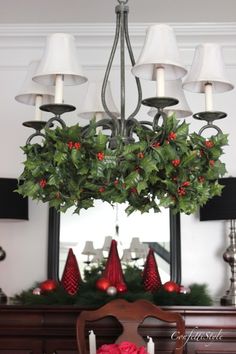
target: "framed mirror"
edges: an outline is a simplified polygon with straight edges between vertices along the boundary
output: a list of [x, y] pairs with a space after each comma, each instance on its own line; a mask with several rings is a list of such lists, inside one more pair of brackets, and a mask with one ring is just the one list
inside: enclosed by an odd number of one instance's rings
[[[120, 227], [119, 236], [124, 248], [127, 248], [127, 239], [130, 242], [133, 236], [141, 235], [140, 240], [148, 246], [153, 248], [157, 258], [159, 257], [160, 261], [164, 260], [169, 265], [167, 272], [167, 278], [164, 282], [170, 279], [180, 284], [181, 282], [181, 241], [180, 214], [173, 214], [171, 210], [165, 210], [165, 220], [163, 225], [158, 217], [163, 219], [162, 213], [153, 213], [153, 215], [143, 214], [126, 216], [122, 216], [123, 211], [119, 211], [119, 220], [117, 226], [117, 222], [111, 221], [110, 230], [108, 220], [112, 220], [113, 215], [107, 213], [111, 210], [102, 210], [103, 205], [99, 207], [84, 211], [84, 215], [57, 212], [54, 208], [49, 208], [48, 243], [48, 279], [54, 279], [59, 280], [61, 275], [63, 266], [65, 262], [65, 256], [62, 260], [62, 249], [67, 250], [78, 243], [79, 247], [79, 258], [81, 254], [81, 247], [84, 247], [86, 240], [93, 240], [96, 246], [101, 248], [107, 235], [112, 233], [111, 228], [115, 228]], [[159, 234], [168, 234], [169, 241], [165, 247], [160, 240]], [[145, 235], [142, 235], [141, 225], [144, 225]], [[63, 246], [66, 237], [67, 249]], [[81, 263], [87, 263], [80, 258]], [[104, 215], [102, 221], [100, 215]], [[128, 219], [130, 226], [126, 223]], [[101, 221], [98, 224], [97, 220]], [[70, 235], [74, 236], [71, 239]]]

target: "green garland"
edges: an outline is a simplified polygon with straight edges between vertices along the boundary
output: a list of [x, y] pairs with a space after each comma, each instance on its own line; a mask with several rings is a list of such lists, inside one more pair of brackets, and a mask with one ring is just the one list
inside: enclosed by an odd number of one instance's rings
[[94, 200], [99, 199], [111, 204], [128, 202], [127, 215], [136, 210], [147, 213], [151, 208], [156, 212], [160, 212], [160, 207], [171, 208], [174, 212], [193, 213], [210, 198], [221, 193], [222, 186], [218, 184], [217, 179], [225, 173], [225, 166], [219, 159], [223, 152], [222, 146], [227, 144], [227, 136], [223, 134], [218, 134], [207, 140], [195, 133], [189, 134], [188, 124], [176, 120], [174, 116], [167, 118], [165, 128], [161, 127], [155, 132], [143, 127], [137, 123], [135, 130], [137, 141], [126, 145], [121, 138], [117, 137], [115, 150], [110, 148], [108, 137], [100, 132], [96, 134], [96, 123], [91, 122], [85, 135], [83, 128], [77, 125], [53, 130], [47, 129], [45, 138], [42, 144], [28, 144], [22, 148], [27, 158], [24, 164], [24, 170], [20, 178], [23, 182], [18, 189], [19, 194], [50, 203], [49, 205], [63, 212], [72, 206], [75, 213], [79, 213], [81, 209], [86, 209], [94, 206]]
[[191, 284], [190, 289], [190, 293], [186, 294], [172, 292], [168, 292], [162, 288], [154, 293], [146, 292], [144, 291], [141, 278], [141, 270], [136, 267], [127, 266], [124, 272], [125, 279], [128, 289], [126, 293], [113, 296], [106, 295], [106, 292], [102, 292], [96, 289], [96, 280], [101, 276], [102, 266], [92, 268], [90, 271], [85, 271], [85, 278], [79, 289], [77, 295], [73, 296], [68, 295], [62, 287], [60, 286], [54, 291], [39, 295], [33, 295], [33, 288], [32, 288], [17, 295], [12, 299], [16, 303], [26, 305], [71, 305], [83, 308], [91, 307], [92, 308], [101, 306], [115, 298], [123, 298], [131, 302], [140, 299], [146, 299], [160, 306], [168, 306], [172, 305], [176, 306], [180, 305], [185, 306], [207, 306], [212, 305], [212, 300], [207, 291], [206, 285]]

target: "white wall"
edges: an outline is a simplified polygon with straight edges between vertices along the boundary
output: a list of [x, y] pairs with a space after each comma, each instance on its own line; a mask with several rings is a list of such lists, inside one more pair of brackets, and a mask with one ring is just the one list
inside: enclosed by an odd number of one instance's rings
[[[19, 147], [25, 143], [30, 130], [22, 126], [22, 122], [33, 119], [33, 108], [17, 103], [14, 99], [24, 78], [30, 60], [40, 59], [46, 35], [52, 32], [71, 32], [77, 36], [78, 52], [79, 59], [89, 79], [95, 79], [102, 78], [113, 38], [114, 27], [108, 24], [92, 25], [44, 25], [0, 26], [0, 90], [1, 94], [0, 137], [0, 177], [18, 177], [22, 169], [23, 156]], [[0, 245], [7, 251], [7, 257], [0, 265], [0, 285], [9, 296], [29, 287], [36, 281], [44, 280], [46, 276], [47, 238], [47, 206], [30, 201], [30, 221], [0, 221]], [[182, 216], [182, 271], [184, 284], [195, 282], [208, 284], [211, 292], [216, 297], [221, 296], [228, 284], [228, 268], [222, 260], [222, 254], [228, 244], [227, 233], [224, 226], [221, 222], [199, 222], [197, 214], [192, 216]], [[225, 59], [230, 78], [236, 85], [236, 24], [197, 24], [193, 25], [185, 24], [174, 25], [179, 43], [184, 64], [189, 67], [192, 61], [194, 47], [199, 43], [209, 41], [219, 41], [223, 46]], [[234, 157], [236, 146], [236, 131], [234, 119], [234, 105], [236, 93], [232, 91], [218, 96], [215, 100], [215, 108], [228, 112], [228, 118], [219, 122], [219, 126], [226, 132], [230, 132], [230, 145], [225, 149], [226, 153], [224, 157], [230, 175], [236, 175]], [[78, 107], [82, 101], [86, 86], [70, 87], [65, 92], [65, 101]], [[139, 52], [145, 30], [146, 24], [130, 25], [131, 38], [134, 45], [135, 57]], [[196, 112], [203, 110], [203, 97], [195, 94], [187, 94], [192, 110]], [[131, 107], [136, 95], [133, 80], [129, 75], [127, 91], [127, 107]], [[117, 59], [111, 77], [113, 92], [118, 92], [119, 86]], [[154, 86], [147, 82], [143, 82], [144, 98], [154, 94]], [[69, 123], [77, 123], [77, 111], [64, 118]], [[202, 124], [189, 118], [191, 122], [191, 129], [197, 131]], [[138, 117], [143, 117], [147, 110], [143, 107]]]

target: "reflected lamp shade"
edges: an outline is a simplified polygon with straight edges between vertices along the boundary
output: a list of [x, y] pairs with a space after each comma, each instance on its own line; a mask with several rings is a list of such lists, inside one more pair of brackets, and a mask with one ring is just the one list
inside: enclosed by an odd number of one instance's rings
[[102, 246], [103, 251], [109, 251], [111, 246], [112, 238], [112, 236], [106, 236], [104, 241], [103, 248]]
[[[183, 80], [180, 79], [176, 80], [165, 81], [165, 88], [166, 96], [168, 97], [172, 97], [176, 98], [179, 102], [175, 105], [171, 107], [164, 109], [165, 113], [166, 113], [168, 117], [171, 113], [175, 113], [176, 118], [184, 118], [188, 117], [192, 115], [192, 112], [187, 102], [184, 92], [182, 88], [182, 81]], [[148, 115], [152, 117], [154, 117], [157, 112], [157, 108], [152, 108], [148, 111]]]
[[183, 84], [183, 88], [189, 91], [197, 93], [205, 93], [205, 85], [209, 83], [212, 84], [212, 89], [213, 93], [222, 93], [233, 89], [234, 87], [227, 77], [221, 49], [220, 45], [215, 43], [205, 43], [196, 47], [193, 62], [190, 71], [185, 79]]
[[230, 177], [228, 178], [223, 178], [219, 179], [219, 183], [224, 186], [221, 196], [216, 196], [207, 202], [204, 206], [200, 208], [200, 221], [215, 220], [232, 220], [236, 219], [236, 177]]
[[[97, 82], [93, 81], [95, 82], [89, 82], [88, 84], [87, 91], [83, 105], [81, 108], [81, 111], [77, 114], [81, 117], [89, 120], [95, 118], [99, 116], [99, 119], [109, 118], [109, 117], [105, 111], [102, 103], [101, 96], [102, 86], [102, 82], [97, 81]], [[120, 115], [113, 99], [112, 93], [111, 90], [110, 83], [108, 80], [106, 91], [106, 102], [109, 109], [114, 115], [118, 117]]]
[[75, 40], [73, 36], [69, 34], [63, 33], [54, 33], [47, 37], [46, 46], [42, 58], [40, 62], [36, 73], [33, 78], [33, 80], [43, 85], [50, 86], [55, 85], [55, 81], [56, 75], [63, 75], [65, 85], [75, 85], [84, 83], [87, 79], [84, 75], [81, 67], [78, 61], [76, 50]]
[[16, 192], [14, 192], [18, 187], [18, 180], [10, 178], [0, 178], [0, 196], [1, 194], [0, 203], [0, 218], [5, 219], [15, 219], [28, 220], [28, 198], [26, 197], [24, 198]]
[[85, 244], [84, 248], [82, 252], [83, 255], [96, 255], [96, 252], [94, 248], [93, 243], [92, 241], [86, 241]]
[[161, 67], [165, 69], [165, 80], [175, 80], [183, 77], [187, 72], [187, 71], [183, 66], [180, 59], [179, 51], [177, 45], [175, 34], [172, 28], [165, 24], [157, 24], [149, 27], [146, 34], [145, 42], [140, 55], [135, 66], [132, 69], [132, 73], [137, 77], [149, 80], [156, 80], [156, 68]]
[[36, 106], [36, 102], [37, 96], [41, 96], [42, 98], [42, 103], [40, 104], [45, 104], [52, 103], [54, 99], [54, 95], [53, 91], [51, 87], [44, 86], [38, 83], [33, 81], [32, 78], [36, 72], [39, 64], [39, 61], [33, 61], [29, 64], [27, 73], [24, 81], [19, 91], [18, 95], [15, 96], [15, 99], [19, 102], [24, 104]]

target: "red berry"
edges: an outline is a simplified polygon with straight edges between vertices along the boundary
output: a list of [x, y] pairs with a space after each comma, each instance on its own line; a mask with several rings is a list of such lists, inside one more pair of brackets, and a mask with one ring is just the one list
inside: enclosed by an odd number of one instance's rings
[[188, 187], [190, 184], [190, 182], [188, 181], [186, 181], [182, 183], [182, 187]]
[[98, 160], [102, 161], [105, 157], [105, 154], [102, 152], [98, 152], [97, 155]]
[[176, 160], [172, 160], [171, 162], [174, 167], [178, 167], [180, 163], [180, 160], [178, 159], [174, 159]]
[[74, 148], [77, 150], [78, 150], [82, 147], [81, 146], [80, 142], [75, 142], [74, 144]]
[[105, 191], [105, 187], [100, 187], [99, 190], [100, 193], [103, 193]]
[[152, 147], [155, 148], [156, 148], [160, 147], [160, 143], [158, 142], [154, 142], [153, 144], [152, 142]]
[[46, 179], [41, 179], [39, 182], [39, 184], [41, 188], [45, 188], [47, 184], [47, 183]]
[[214, 144], [211, 140], [206, 140], [204, 143], [205, 146], [210, 149], [211, 148], [215, 145]]
[[175, 134], [177, 133], [171, 132], [170, 132], [168, 136], [168, 140], [171, 141], [175, 140], [177, 135]]
[[201, 148], [200, 152], [200, 156], [203, 157], [204, 156], [204, 152]]
[[70, 140], [67, 144], [69, 149], [71, 150], [73, 147], [73, 142], [71, 141]]
[[210, 160], [209, 163], [209, 164], [212, 168], [213, 166], [214, 168], [215, 162], [214, 160]]
[[143, 159], [144, 157], [144, 153], [142, 152], [140, 152], [137, 154], [138, 158]]
[[183, 187], [179, 187], [178, 190], [178, 194], [179, 196], [183, 196], [186, 195], [186, 191]]
[[205, 177], [203, 176], [199, 176], [198, 179], [200, 183], [203, 183], [205, 181]]
[[114, 182], [114, 184], [116, 187], [119, 183], [119, 180], [117, 178]]
[[137, 191], [136, 187], [132, 187], [131, 189], [130, 187], [130, 192], [133, 193], [137, 193]]

